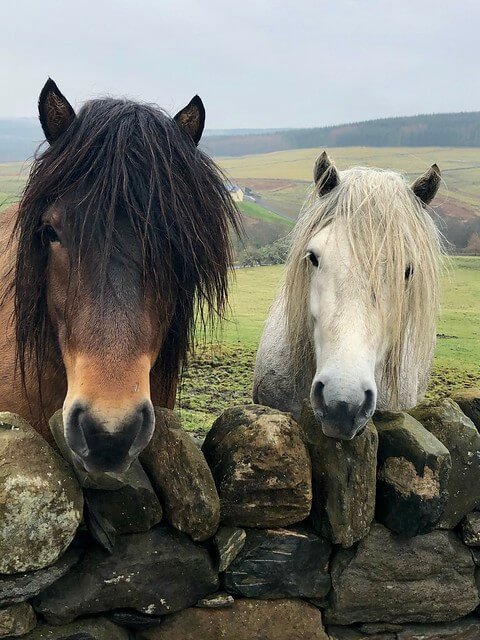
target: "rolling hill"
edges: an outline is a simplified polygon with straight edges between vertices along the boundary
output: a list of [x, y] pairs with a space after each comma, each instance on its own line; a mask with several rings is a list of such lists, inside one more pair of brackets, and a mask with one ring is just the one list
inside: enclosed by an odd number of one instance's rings
[[387, 147], [434, 146], [480, 147], [480, 112], [466, 112], [445, 114], [428, 114], [405, 117], [389, 118], [324, 127], [305, 129], [295, 129], [253, 134], [233, 134], [204, 138], [203, 147], [213, 156], [239, 156], [294, 149], [302, 149], [318, 147], [335, 147], [358, 146]]
[[[216, 156], [238, 156], [294, 149], [304, 149], [324, 146], [329, 148], [352, 146], [388, 147], [435, 146], [460, 147], [480, 147], [480, 112], [466, 112], [462, 113], [416, 115], [408, 117], [387, 118], [325, 127], [298, 129], [276, 129], [268, 130], [256, 129], [206, 130], [201, 146], [210, 154]], [[2, 118], [0, 122], [0, 162], [22, 161], [32, 156], [43, 137], [37, 118]]]

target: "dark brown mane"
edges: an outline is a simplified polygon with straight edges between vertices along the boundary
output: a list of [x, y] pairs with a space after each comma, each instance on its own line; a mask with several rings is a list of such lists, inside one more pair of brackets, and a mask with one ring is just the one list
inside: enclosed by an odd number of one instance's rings
[[[152, 372], [166, 388], [177, 378], [194, 336], [198, 314], [202, 324], [223, 315], [226, 303], [228, 272], [232, 262], [231, 231], [239, 232], [240, 224], [236, 208], [224, 187], [224, 177], [213, 161], [200, 151], [174, 121], [157, 107], [124, 100], [101, 99], [87, 102], [66, 132], [34, 162], [19, 208], [15, 232], [18, 239], [18, 249], [13, 282], [18, 364], [24, 381], [27, 366], [34, 365], [40, 382], [45, 361], [55, 342], [47, 311], [46, 286], [47, 247], [42, 240], [40, 230], [43, 215], [50, 205], [61, 202], [66, 211], [64, 220], [71, 259], [81, 260], [89, 250], [95, 251], [99, 261], [96, 286], [102, 294], [108, 290], [108, 265], [112, 259], [122, 259], [127, 269], [130, 264], [141, 270], [144, 283], [153, 289], [156, 305], [172, 302], [174, 306], [173, 320], [161, 352]], [[117, 224], [126, 219], [135, 236], [135, 247], [141, 246], [140, 256], [132, 250], [131, 235], [123, 236]]]

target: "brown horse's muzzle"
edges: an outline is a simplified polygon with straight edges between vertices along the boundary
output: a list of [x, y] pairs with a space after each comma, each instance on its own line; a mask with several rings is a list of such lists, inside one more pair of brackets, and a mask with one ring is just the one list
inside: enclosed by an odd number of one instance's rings
[[74, 403], [68, 411], [65, 423], [65, 434], [67, 443], [75, 455], [76, 459], [86, 471], [93, 473], [108, 472], [122, 473], [128, 470], [131, 464], [148, 444], [153, 434], [155, 422], [153, 407], [151, 401], [145, 401], [137, 406], [133, 412], [123, 418], [119, 424], [107, 428], [104, 420], [98, 417], [90, 410], [88, 406], [80, 402]]
[[65, 359], [68, 383], [68, 391], [64, 406], [64, 420], [65, 438], [77, 461], [87, 471], [92, 473], [107, 472], [121, 473], [127, 470], [139, 454], [148, 444], [153, 434], [155, 423], [155, 418], [150, 395], [149, 377], [150, 373], [150, 359], [146, 356], [142, 356], [122, 362], [113, 362], [86, 354], [76, 354]]

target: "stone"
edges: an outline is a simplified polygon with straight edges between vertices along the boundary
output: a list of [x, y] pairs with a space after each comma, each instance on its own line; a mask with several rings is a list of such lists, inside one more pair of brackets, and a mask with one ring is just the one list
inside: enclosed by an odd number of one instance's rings
[[476, 567], [480, 567], [480, 549], [471, 548], [470, 550], [471, 550], [472, 557], [475, 563]]
[[241, 405], [226, 410], [214, 423], [206, 438], [202, 449], [209, 464], [220, 496], [222, 523], [230, 525], [263, 528], [287, 526], [305, 520], [310, 513], [312, 493], [311, 482], [311, 464], [301, 431], [291, 416], [260, 405]]
[[376, 477], [378, 437], [373, 422], [369, 422], [364, 433], [349, 441], [335, 440], [324, 435], [309, 404], [305, 403], [302, 412], [300, 423], [305, 433], [312, 463], [313, 483], [313, 500], [311, 517], [314, 528], [333, 543], [348, 548], [367, 534], [374, 516], [375, 507]]
[[408, 625], [398, 632], [395, 640], [478, 640], [480, 637], [480, 619], [472, 616], [457, 621], [440, 624]]
[[139, 533], [147, 531], [159, 523], [162, 518], [162, 508], [159, 500], [147, 476], [139, 464], [130, 469], [129, 477], [122, 488], [116, 490], [84, 489], [84, 495], [88, 510], [110, 523], [117, 533]]
[[360, 631], [369, 635], [374, 635], [384, 633], [391, 633], [401, 631], [403, 627], [399, 624], [387, 623], [380, 622], [378, 623], [367, 623], [360, 626]]
[[359, 628], [329, 626], [327, 629], [330, 640], [477, 640], [480, 636], [480, 619], [473, 617], [469, 617], [457, 621], [437, 624], [397, 625], [386, 625], [382, 623], [378, 625], [363, 625]]
[[459, 406], [463, 413], [471, 420], [478, 430], [480, 430], [480, 389], [465, 389], [460, 391], [455, 392], [452, 398]]
[[49, 567], [32, 572], [27, 572], [16, 574], [0, 574], [0, 607], [16, 603], [19, 603], [32, 598], [48, 587], [67, 573], [79, 560], [81, 556], [81, 550], [74, 548], [70, 548], [67, 552], [60, 557], [57, 562]]
[[10, 574], [41, 569], [55, 563], [69, 546], [82, 519], [83, 503], [82, 492], [74, 475], [68, 465], [25, 420], [9, 412], [0, 412], [0, 573]]
[[464, 516], [480, 504], [480, 434], [471, 420], [464, 415], [457, 404], [449, 398], [438, 401], [423, 403], [408, 413], [414, 417], [428, 430], [440, 440], [450, 452], [452, 464], [448, 486], [449, 496], [439, 526], [447, 529], [451, 529], [457, 526]]
[[220, 502], [212, 475], [202, 453], [194, 443], [188, 433], [183, 430], [174, 412], [164, 408], [155, 408], [156, 426], [152, 439], [139, 458], [155, 490], [161, 499], [166, 519], [173, 527], [191, 536], [193, 540], [202, 541], [212, 537], [218, 528], [220, 519]]
[[130, 636], [128, 632], [107, 619], [99, 617], [97, 618], [78, 620], [70, 624], [58, 626], [40, 625], [32, 632], [23, 637], [22, 640], [129, 640]]
[[225, 527], [220, 527], [213, 539], [214, 553], [216, 560], [217, 572], [224, 572], [238, 555], [245, 545], [246, 538], [246, 534], [245, 530], [237, 527], [227, 526]]
[[158, 626], [161, 622], [163, 618], [158, 616], [154, 616], [137, 612], [132, 610], [124, 609], [126, 610], [118, 610], [106, 612], [104, 614], [108, 619], [121, 626], [134, 630], [146, 629]]
[[36, 625], [36, 616], [30, 604], [24, 603], [15, 604], [8, 607], [0, 609], [0, 638], [7, 638], [22, 636], [34, 629]]
[[206, 549], [193, 543], [188, 536], [168, 527], [160, 526], [146, 533], [122, 535], [118, 537], [112, 555], [96, 545], [89, 548], [81, 561], [64, 577], [34, 599], [34, 607], [50, 624], [63, 624], [83, 615], [90, 615], [116, 609], [128, 609], [155, 616], [171, 613], [196, 604], [198, 600], [218, 590], [219, 582]]
[[376, 505], [376, 520], [380, 522], [396, 533], [409, 537], [426, 533], [434, 529], [441, 517], [448, 498], [448, 485], [451, 467], [451, 457], [446, 447], [417, 421], [406, 413], [378, 412], [373, 416], [379, 439]]
[[331, 585], [328, 567], [332, 545], [312, 531], [302, 527], [291, 529], [248, 530], [244, 548], [224, 574], [225, 589], [232, 594], [252, 598], [285, 598], [290, 597], [321, 598], [327, 594]]
[[233, 606], [234, 602], [234, 598], [229, 594], [220, 592], [220, 593], [213, 594], [202, 599], [198, 602], [196, 606], [202, 608], [215, 609], [229, 607]]
[[374, 524], [368, 536], [359, 543], [356, 549], [339, 550], [331, 564], [332, 589], [329, 606], [326, 610], [326, 619], [329, 624], [342, 625], [383, 621], [391, 623], [419, 622], [424, 623], [450, 621], [469, 614], [478, 606], [479, 598], [474, 579], [475, 566], [469, 549], [463, 545], [453, 532], [436, 530], [425, 535], [408, 538], [397, 537], [380, 524]]
[[209, 609], [193, 608], [168, 616], [160, 627], [142, 632], [137, 636], [137, 640], [288, 640], [329, 640], [323, 628], [321, 612], [302, 600], [287, 600], [271, 601], [247, 600], [236, 600], [231, 608], [213, 610]]
[[396, 633], [387, 631], [380, 631], [372, 634], [358, 628], [339, 626], [327, 626], [327, 631], [329, 640], [397, 640], [397, 636]]
[[474, 511], [464, 517], [461, 523], [461, 536], [464, 543], [469, 546], [474, 547], [480, 547], [480, 511]]

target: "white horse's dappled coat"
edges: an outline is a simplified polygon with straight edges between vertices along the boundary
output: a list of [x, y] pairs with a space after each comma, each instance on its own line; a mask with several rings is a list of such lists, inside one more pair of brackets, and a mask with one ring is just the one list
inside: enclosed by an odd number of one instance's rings
[[291, 412], [298, 418], [303, 400], [309, 396], [318, 420], [327, 435], [349, 439], [360, 433], [376, 408], [395, 409], [413, 407], [425, 391], [433, 357], [438, 296], [439, 260], [442, 254], [440, 236], [425, 206], [433, 197], [440, 181], [438, 168], [434, 166], [410, 188], [400, 174], [390, 171], [356, 168], [338, 174], [324, 153], [316, 164], [321, 166], [316, 186], [295, 227], [283, 285], [267, 320], [257, 355], [254, 385], [254, 401]]

